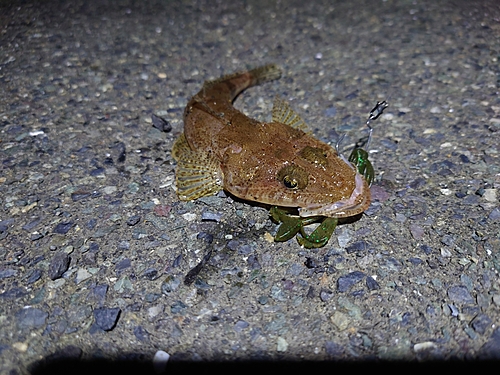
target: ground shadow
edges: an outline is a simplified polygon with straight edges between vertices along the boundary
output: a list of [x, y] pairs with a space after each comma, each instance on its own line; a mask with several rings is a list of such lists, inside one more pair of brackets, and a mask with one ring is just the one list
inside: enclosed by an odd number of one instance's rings
[[236, 375], [243, 372], [252, 373], [279, 373], [311, 371], [333, 371], [337, 374], [351, 374], [355, 371], [368, 371], [372, 373], [376, 371], [383, 371], [384, 375], [391, 374], [401, 374], [417, 371], [429, 371], [433, 373], [448, 372], [456, 370], [463, 371], [471, 370], [476, 371], [491, 369], [500, 362], [484, 361], [427, 361], [423, 362], [383, 361], [289, 361], [218, 361], [214, 362], [202, 361], [189, 362], [185, 361], [169, 361], [163, 371], [154, 368], [151, 361], [139, 360], [119, 360], [97, 359], [90, 360], [72, 359], [45, 360], [45, 359], [32, 364], [29, 372], [33, 375], [54, 375], [65, 374], [80, 375], [140, 374], [175, 374], [179, 373], [186, 374], [202, 374], [211, 373]]

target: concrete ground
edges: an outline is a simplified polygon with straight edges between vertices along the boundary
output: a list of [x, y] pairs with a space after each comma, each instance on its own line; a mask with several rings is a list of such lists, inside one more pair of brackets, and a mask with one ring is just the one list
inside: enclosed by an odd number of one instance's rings
[[[299, 360], [344, 360], [353, 366], [374, 361], [483, 360], [500, 358], [500, 201], [500, 4], [496, 1], [162, 1], [91, 1], [0, 2], [0, 372], [12, 374], [65, 372], [70, 365], [75, 373], [130, 368], [151, 370], [153, 359], [160, 370], [170, 354], [166, 367], [200, 361], [261, 364], [289, 363]], [[386, 99], [390, 105], [375, 125], [369, 154], [376, 171], [372, 205], [359, 220], [339, 225], [327, 246], [314, 250], [302, 249], [294, 239], [280, 244], [271, 241], [276, 228], [266, 208], [221, 195], [181, 203], [173, 188], [175, 165], [169, 150], [183, 129], [182, 116], [185, 105], [207, 79], [272, 62], [283, 67], [283, 78], [243, 92], [235, 106], [260, 121], [269, 119], [275, 95], [290, 101], [319, 139], [335, 144], [339, 134], [346, 133], [345, 153], [364, 132], [363, 125], [375, 102]], [[209, 251], [213, 256], [200, 267], [195, 268]]]

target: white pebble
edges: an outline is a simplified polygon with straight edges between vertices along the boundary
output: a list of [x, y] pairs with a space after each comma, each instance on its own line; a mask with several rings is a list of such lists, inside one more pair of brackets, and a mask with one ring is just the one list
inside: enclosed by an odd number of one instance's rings
[[195, 220], [196, 218], [196, 214], [192, 213], [186, 213], [181, 216], [186, 220], [190, 222]]
[[441, 194], [446, 195], [444, 196], [448, 196], [452, 194], [452, 191], [449, 189], [448, 189], [442, 188], [444, 189], [440, 189]]
[[489, 202], [496, 202], [497, 200], [496, 189], [491, 188], [489, 189], [484, 189], [484, 193], [482, 197]]
[[277, 342], [277, 351], [282, 352], [283, 352], [287, 351], [288, 347], [288, 343], [284, 338], [280, 337], [278, 337]]
[[107, 186], [103, 188], [103, 190], [104, 194], [109, 195], [115, 193], [117, 191], [117, 187], [115, 186]]
[[167, 363], [169, 360], [170, 356], [167, 352], [160, 350], [155, 353], [153, 360], [153, 365], [155, 372], [159, 373], [163, 373], [165, 370]]
[[425, 341], [427, 342], [418, 343], [414, 345], [414, 351], [417, 352], [427, 349], [432, 349], [436, 347], [435, 343], [430, 341]]
[[77, 285], [78, 284], [92, 277], [92, 274], [85, 269], [83, 268], [79, 268], [77, 272], [75, 281]]

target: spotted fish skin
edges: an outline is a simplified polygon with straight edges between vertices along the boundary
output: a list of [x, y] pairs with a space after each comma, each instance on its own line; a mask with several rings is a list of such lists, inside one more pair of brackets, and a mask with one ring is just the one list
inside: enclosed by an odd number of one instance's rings
[[300, 217], [323, 216], [340, 218], [356, 215], [364, 211], [370, 205], [370, 191], [366, 181], [346, 158], [329, 145], [314, 138], [302, 118], [282, 99], [276, 98], [273, 109], [271, 122], [260, 122], [247, 116], [235, 108], [232, 103], [241, 92], [249, 87], [280, 78], [281, 70], [275, 65], [267, 65], [255, 69], [225, 76], [216, 80], [205, 82], [201, 90], [191, 98], [184, 111], [184, 131], [173, 146], [172, 154], [177, 163], [176, 178], [177, 192], [181, 200], [190, 200], [215, 193], [222, 189], [242, 199], [277, 206], [297, 208]]

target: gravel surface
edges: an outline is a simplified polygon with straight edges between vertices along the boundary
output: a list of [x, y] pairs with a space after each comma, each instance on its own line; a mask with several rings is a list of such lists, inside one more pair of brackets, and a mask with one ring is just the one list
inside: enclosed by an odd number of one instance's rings
[[[401, 360], [500, 359], [500, 162], [500, 4], [496, 1], [230, 1], [166, 1], [162, 2], [90, 1], [1, 2], [0, 9], [0, 373], [40, 373], [55, 363], [95, 363], [97, 368], [141, 363], [161, 369], [182, 362], [220, 360]], [[235, 105], [253, 118], [269, 120], [274, 96], [279, 95], [292, 103], [320, 139], [334, 143], [341, 133], [347, 132], [346, 151], [362, 133], [364, 121], [376, 102], [385, 99], [391, 104], [376, 122], [370, 153], [377, 177], [372, 188], [373, 204], [359, 220], [340, 225], [328, 245], [318, 250], [303, 250], [295, 240], [277, 244], [269, 240], [276, 230], [265, 207], [234, 200], [222, 194], [189, 202], [179, 201], [173, 188], [175, 165], [169, 150], [182, 129], [183, 107], [207, 79], [267, 63], [278, 63], [284, 70], [283, 78], [244, 92]]]

